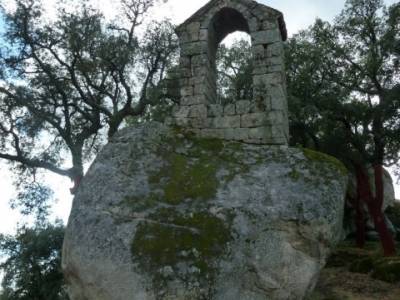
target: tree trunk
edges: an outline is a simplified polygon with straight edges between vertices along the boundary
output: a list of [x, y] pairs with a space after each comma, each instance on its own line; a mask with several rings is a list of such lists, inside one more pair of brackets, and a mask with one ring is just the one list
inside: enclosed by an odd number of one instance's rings
[[74, 195], [79, 187], [81, 181], [83, 177], [83, 167], [82, 154], [83, 144], [77, 144], [79, 145], [75, 145], [75, 147], [71, 148], [72, 158], [73, 167], [70, 171], [71, 173], [70, 177], [74, 184], [74, 185], [71, 189], [70, 187], [70, 192], [73, 196]]
[[393, 237], [390, 233], [385, 222], [383, 213], [382, 212], [382, 208], [384, 192], [383, 185], [383, 169], [382, 165], [375, 165], [374, 170], [375, 184], [376, 196], [374, 197], [372, 193], [369, 180], [368, 175], [366, 171], [363, 167], [359, 166], [357, 168], [357, 189], [359, 193], [358, 196], [360, 197], [361, 201], [365, 202], [368, 208], [368, 211], [372, 218], [375, 226], [375, 228], [379, 235], [384, 253], [385, 256], [392, 256], [396, 255], [396, 250], [394, 241]]
[[351, 201], [356, 213], [355, 219], [356, 231], [356, 241], [357, 247], [362, 248], [364, 248], [365, 242], [365, 230], [364, 213], [363, 206], [360, 189], [361, 187], [360, 181], [358, 175], [357, 177], [357, 193], [356, 198], [352, 198]]
[[74, 185], [71, 189], [70, 187], [70, 192], [73, 196], [75, 194], [78, 188], [83, 177], [83, 175], [77, 175], [77, 176], [72, 179], [72, 180], [74, 184]]

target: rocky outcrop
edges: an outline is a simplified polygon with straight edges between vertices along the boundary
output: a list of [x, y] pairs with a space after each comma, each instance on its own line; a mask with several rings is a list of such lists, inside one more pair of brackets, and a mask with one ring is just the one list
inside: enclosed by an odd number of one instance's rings
[[125, 129], [118, 133], [97, 157], [83, 180], [74, 200], [64, 242], [62, 263], [71, 300], [105, 300], [202, 299], [239, 299], [243, 300], [272, 299], [301, 299], [312, 290], [328, 255], [340, 238], [347, 178], [346, 172], [338, 161], [321, 153], [282, 146], [267, 146], [192, 137], [158, 123], [150, 123], [145, 126]]

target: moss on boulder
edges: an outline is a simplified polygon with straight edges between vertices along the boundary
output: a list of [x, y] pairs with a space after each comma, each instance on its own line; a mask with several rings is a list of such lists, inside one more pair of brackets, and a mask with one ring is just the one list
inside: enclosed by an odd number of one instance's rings
[[341, 232], [345, 190], [347, 179], [338, 166], [325, 157], [314, 153], [306, 157], [302, 150], [283, 146], [266, 146], [199, 138], [184, 134], [177, 128], [169, 128], [157, 123], [150, 123], [145, 126], [125, 129], [117, 134], [98, 156], [90, 168], [75, 198], [65, 240], [63, 262], [72, 292], [90, 300], [163, 299], [219, 300], [224, 299], [301, 299], [308, 293], [332, 248], [339, 241]]

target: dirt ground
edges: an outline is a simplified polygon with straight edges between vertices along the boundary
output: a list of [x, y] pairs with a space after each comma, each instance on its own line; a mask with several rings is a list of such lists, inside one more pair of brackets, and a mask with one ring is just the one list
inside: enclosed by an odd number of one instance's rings
[[363, 274], [350, 272], [343, 268], [325, 268], [321, 274], [320, 279], [316, 288], [309, 300], [400, 300], [400, 283], [394, 284], [371, 278], [369, 274]]
[[[322, 272], [318, 283], [313, 293], [307, 300], [400, 300], [400, 280], [394, 280], [394, 282], [387, 282], [373, 278], [373, 269], [369, 270], [354, 270], [354, 263], [358, 261], [372, 260], [382, 260], [382, 256], [379, 242], [369, 242], [364, 249], [354, 248], [352, 240], [341, 244], [328, 262], [328, 264]], [[397, 265], [400, 260], [400, 256], [392, 258]], [[397, 251], [400, 253], [400, 243]]]

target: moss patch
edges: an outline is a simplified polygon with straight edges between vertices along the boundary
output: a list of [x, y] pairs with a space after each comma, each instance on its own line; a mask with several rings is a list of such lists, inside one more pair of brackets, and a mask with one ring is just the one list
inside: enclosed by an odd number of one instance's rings
[[231, 238], [230, 228], [224, 221], [212, 215], [206, 211], [189, 214], [181, 214], [170, 208], [164, 208], [149, 216], [149, 221], [144, 221], [139, 224], [134, 238], [131, 245], [132, 255], [134, 262], [138, 263], [139, 267], [153, 277], [153, 283], [157, 285], [162, 285], [169, 278], [161, 271], [166, 268], [172, 268], [174, 277], [182, 279], [189, 282], [194, 279], [212, 281], [216, 271], [215, 259], [219, 257], [225, 253], [227, 244]]
[[327, 163], [333, 166], [341, 172], [341, 174], [346, 175], [348, 174], [348, 171], [344, 165], [337, 159], [329, 155], [319, 152], [305, 148], [301, 148], [305, 157], [309, 160], [312, 161], [317, 161]]
[[294, 168], [289, 172], [288, 176], [295, 181], [298, 181], [301, 177], [302, 176], [301, 173]]
[[390, 257], [386, 258], [382, 258], [374, 262], [374, 269], [372, 273], [372, 277], [383, 281], [391, 283], [395, 283], [400, 282], [400, 257]]
[[239, 164], [232, 154], [237, 151], [239, 146], [231, 143], [225, 143], [221, 140], [215, 139], [201, 139], [188, 136], [181, 140], [176, 139], [167, 141], [160, 148], [158, 152], [165, 163], [163, 167], [156, 171], [151, 173], [149, 177], [149, 184], [154, 186], [163, 188], [163, 195], [159, 195], [159, 201], [174, 205], [181, 203], [186, 199], [199, 199], [206, 200], [215, 196], [220, 183], [216, 176], [218, 170], [222, 167], [227, 168], [230, 176], [226, 176], [225, 181], [231, 180], [236, 171], [244, 172], [248, 169], [242, 168], [237, 171]]
[[195, 198], [208, 199], [215, 195], [218, 185], [216, 177], [217, 165], [211, 160], [206, 160], [205, 157], [200, 157], [196, 160], [191, 160], [186, 156], [174, 153], [168, 155], [167, 160], [168, 164], [158, 172], [150, 176], [149, 183], [160, 183], [162, 179], [165, 179], [164, 190], [164, 201], [170, 204], [178, 204], [188, 198], [197, 199]]

